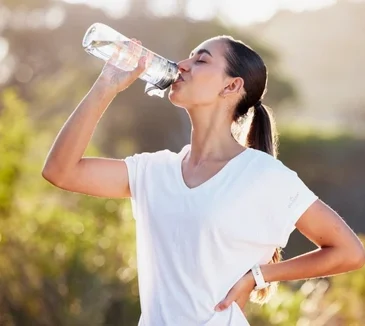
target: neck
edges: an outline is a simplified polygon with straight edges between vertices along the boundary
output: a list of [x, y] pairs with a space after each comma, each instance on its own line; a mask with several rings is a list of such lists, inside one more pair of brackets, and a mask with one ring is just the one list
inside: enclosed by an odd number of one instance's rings
[[191, 150], [189, 154], [188, 159], [192, 164], [197, 165], [205, 161], [221, 161], [228, 160], [243, 150], [243, 148], [234, 138], [231, 133], [232, 120], [227, 110], [212, 108], [202, 108], [200, 109], [188, 110], [192, 126], [191, 139]]

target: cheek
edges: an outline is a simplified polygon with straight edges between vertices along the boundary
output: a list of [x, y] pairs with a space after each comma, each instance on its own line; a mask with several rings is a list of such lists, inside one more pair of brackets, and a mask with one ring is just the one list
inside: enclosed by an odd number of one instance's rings
[[207, 104], [214, 102], [217, 98], [222, 89], [222, 81], [219, 77], [219, 73], [214, 69], [206, 69], [202, 67], [197, 67], [191, 70], [190, 77], [188, 81], [181, 83], [170, 89], [169, 98], [172, 103], [177, 106], [182, 106], [187, 107], [191, 105]]
[[212, 79], [207, 78], [202, 81], [197, 82], [193, 84], [190, 90], [191, 93], [194, 100], [202, 102], [202, 103], [207, 102], [211, 102], [215, 100], [220, 91], [220, 86], [217, 82]]
[[192, 87], [203, 95], [204, 94], [212, 96], [217, 96], [223, 87], [223, 81], [220, 77], [221, 73], [220, 70], [210, 68], [206, 68], [204, 66], [200, 67], [197, 67], [195, 71], [193, 69], [191, 74], [192, 78]]

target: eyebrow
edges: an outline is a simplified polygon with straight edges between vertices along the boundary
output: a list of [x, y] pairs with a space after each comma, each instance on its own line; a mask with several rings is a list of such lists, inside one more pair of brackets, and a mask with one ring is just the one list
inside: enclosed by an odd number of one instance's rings
[[[196, 53], [199, 54], [205, 53], [207, 54], [212, 57], [213, 57], [211, 53], [206, 49], [201, 49]], [[195, 56], [194, 55], [193, 51], [190, 56], [191, 57]]]

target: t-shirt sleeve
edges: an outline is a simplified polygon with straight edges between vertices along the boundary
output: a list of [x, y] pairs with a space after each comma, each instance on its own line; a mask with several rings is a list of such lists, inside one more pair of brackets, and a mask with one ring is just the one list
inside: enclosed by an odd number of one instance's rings
[[294, 231], [296, 223], [303, 214], [318, 198], [306, 185], [299, 177], [298, 174], [280, 163], [280, 167], [274, 169], [269, 172], [266, 179], [265, 184], [268, 206], [268, 209], [270, 233], [273, 238], [272, 240], [275, 245], [284, 248], [287, 244], [290, 234]]
[[131, 194], [131, 200], [133, 213], [133, 217], [136, 219], [143, 215], [142, 210], [147, 196], [153, 186], [154, 180], [156, 173], [160, 173], [162, 163], [168, 159], [171, 152], [166, 150], [155, 152], [145, 152], [126, 157], [124, 160], [127, 166], [128, 178], [129, 186]]
[[152, 156], [152, 153], [141, 153], [139, 154], [135, 154], [131, 156], [126, 157], [124, 160], [127, 166], [129, 187], [130, 188], [131, 196], [132, 214], [134, 219], [136, 220], [140, 214], [140, 212], [138, 204], [139, 198], [143, 196], [144, 188], [145, 190], [144, 184], [146, 177], [146, 173], [148, 166], [150, 160]]
[[148, 159], [151, 155], [151, 153], [142, 153], [140, 154], [135, 154], [131, 156], [126, 157], [124, 160], [127, 166], [129, 186], [131, 194], [132, 199], [135, 200], [137, 196], [138, 190], [138, 185], [145, 172]]

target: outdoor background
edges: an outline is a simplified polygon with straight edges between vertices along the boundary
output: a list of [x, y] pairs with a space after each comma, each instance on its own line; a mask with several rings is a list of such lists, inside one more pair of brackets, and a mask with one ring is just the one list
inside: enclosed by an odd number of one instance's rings
[[[101, 199], [65, 192], [50, 185], [41, 176], [43, 163], [54, 138], [66, 119], [90, 88], [103, 66], [103, 61], [86, 54], [81, 45], [83, 34], [92, 23], [102, 21], [128, 36], [142, 40], [145, 46], [174, 61], [186, 58], [191, 50], [206, 38], [222, 34], [229, 34], [246, 42], [262, 55], [269, 69], [269, 90], [264, 102], [274, 109], [281, 135], [280, 159], [297, 173], [318, 196], [336, 210], [357, 233], [365, 233], [365, 63], [365, 1], [315, 0], [311, 1], [289, 0], [222, 1], [194, 0], [107, 0], [62, 1], [50, 0], [0, 0], [0, 326], [136, 326], [140, 311], [136, 273], [134, 224], [129, 201]], [[171, 106], [168, 100], [143, 95], [144, 83], [138, 81], [115, 99], [101, 121], [88, 150], [88, 154], [120, 158], [137, 152], [158, 150], [168, 148], [177, 152], [189, 141], [190, 125], [184, 110]], [[248, 310], [249, 320], [256, 326], [310, 326], [365, 325], [365, 269], [353, 273], [326, 279], [281, 284], [279, 293], [266, 306], [251, 305]], [[305, 239], [294, 231], [284, 256], [289, 257], [315, 248]]]

